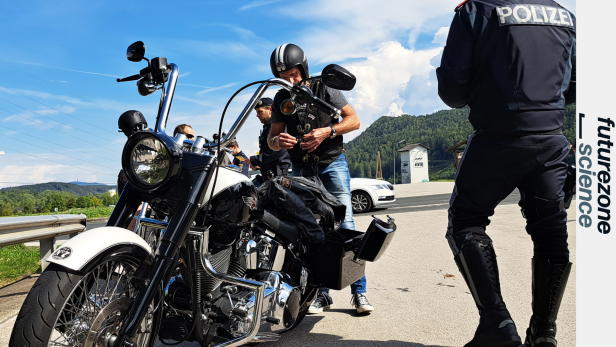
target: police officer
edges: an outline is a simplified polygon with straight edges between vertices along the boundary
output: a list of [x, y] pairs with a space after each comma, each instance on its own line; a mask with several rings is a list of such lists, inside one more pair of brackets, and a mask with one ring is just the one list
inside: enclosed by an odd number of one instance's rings
[[234, 138], [226, 147], [232, 151], [233, 151], [233, 158], [232, 164], [241, 170], [242, 174], [250, 178], [249, 171], [249, 159], [240, 148], [238, 143]]
[[250, 157], [250, 167], [254, 170], [258, 167], [261, 173], [262, 179], [268, 179], [274, 176], [287, 175], [291, 164], [290, 157], [287, 150], [283, 149], [276, 151], [270, 149], [267, 143], [267, 138], [270, 132], [271, 126], [272, 107], [273, 99], [266, 97], [259, 100], [255, 109], [257, 112], [257, 116], [263, 125], [263, 129], [259, 138], [259, 154]]
[[[298, 111], [288, 116], [283, 115], [280, 109], [281, 103], [290, 97], [290, 93], [282, 88], [275, 96], [272, 109], [271, 130], [268, 139], [268, 146], [275, 151], [287, 148], [293, 165], [293, 176], [311, 176], [318, 175], [326, 189], [347, 207], [343, 228], [355, 229], [352, 212], [349, 169], [344, 153], [342, 134], [359, 129], [360, 123], [357, 115], [339, 90], [332, 89], [322, 84], [319, 80], [304, 81], [310, 77], [308, 64], [303, 49], [293, 44], [284, 44], [275, 49], [270, 58], [271, 70], [275, 77], [282, 78], [293, 84], [302, 83], [310, 88], [314, 95], [341, 110], [342, 120], [333, 119], [327, 114], [307, 104], [297, 106]], [[352, 302], [358, 313], [368, 313], [374, 310], [366, 298], [366, 280], [365, 276], [351, 285]], [[326, 289], [321, 289], [307, 313], [318, 313], [331, 307], [333, 300]], [[303, 137], [303, 141], [299, 144], [296, 137]]]
[[568, 142], [562, 133], [565, 105], [575, 101], [575, 17], [556, 2], [548, 0], [467, 0], [457, 7], [437, 74], [439, 95], [446, 104], [453, 108], [470, 107], [469, 121], [475, 127], [459, 166], [450, 202], [447, 238], [457, 264], [471, 292], [480, 313], [480, 320], [474, 338], [464, 346], [520, 346], [521, 340], [501, 295], [496, 255], [486, 228], [496, 206], [516, 188], [520, 191], [522, 213], [527, 222], [526, 229], [535, 245], [532, 263], [532, 316], [526, 334], [525, 346], [542, 347], [556, 347], [556, 319], [571, 267], [569, 260], [566, 225], [567, 215], [563, 205], [563, 187], [567, 171]]

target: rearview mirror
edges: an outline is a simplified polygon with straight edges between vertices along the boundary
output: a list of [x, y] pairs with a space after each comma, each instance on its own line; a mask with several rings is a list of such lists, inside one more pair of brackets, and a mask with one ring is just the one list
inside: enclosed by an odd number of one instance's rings
[[345, 91], [349, 91], [353, 89], [356, 83], [356, 79], [354, 75], [347, 70], [340, 66], [336, 64], [330, 64], [324, 68], [321, 74], [321, 79], [326, 86], [336, 89]]
[[127, 50], [127, 59], [130, 61], [135, 62], [139, 62], [144, 59], [145, 51], [145, 46], [143, 42], [141, 41], [137, 41], [129, 46]]

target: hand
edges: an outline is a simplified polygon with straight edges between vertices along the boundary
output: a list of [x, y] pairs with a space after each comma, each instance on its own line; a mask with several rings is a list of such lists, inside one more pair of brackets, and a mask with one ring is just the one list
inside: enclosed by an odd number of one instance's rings
[[287, 133], [280, 133], [274, 140], [274, 146], [276, 146], [280, 148], [288, 149], [292, 149], [297, 142], [296, 137], [292, 136]]
[[301, 145], [302, 149], [307, 150], [309, 153], [314, 151], [323, 141], [331, 135], [331, 128], [318, 128], [313, 130], [309, 133], [304, 136], [305, 142], [302, 142]]

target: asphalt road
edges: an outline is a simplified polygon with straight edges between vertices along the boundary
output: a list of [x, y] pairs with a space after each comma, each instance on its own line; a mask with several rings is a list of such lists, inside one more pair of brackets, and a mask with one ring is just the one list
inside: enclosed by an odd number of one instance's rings
[[[397, 219], [398, 230], [385, 255], [376, 263], [367, 263], [368, 297], [376, 310], [369, 316], [358, 316], [349, 303], [351, 297], [349, 288], [331, 292], [334, 302], [334, 308], [321, 314], [308, 316], [295, 330], [283, 334], [279, 342], [261, 344], [265, 347], [294, 347], [304, 346], [365, 347], [439, 347], [462, 346], [472, 338], [478, 319], [478, 313], [471, 296], [454, 262], [453, 257], [445, 238], [447, 223], [447, 205], [453, 183], [430, 183], [424, 184], [396, 186], [397, 201], [388, 208], [355, 216], [357, 230], [365, 230], [371, 221], [371, 214], [383, 216], [388, 214]], [[514, 193], [499, 205], [488, 229], [497, 253], [503, 295], [522, 338], [531, 314], [531, 274], [532, 242], [524, 229], [525, 223], [517, 205], [518, 197]], [[576, 345], [575, 299], [576, 293], [576, 268], [574, 264], [558, 318], [558, 347], [572, 347]], [[7, 298], [14, 298], [12, 306], [18, 309], [30, 285], [24, 281], [22, 286], [13, 285], [16, 292], [13, 296], [4, 289], [0, 289], [0, 308]], [[0, 346], [6, 346], [15, 319], [0, 315]], [[569, 217], [569, 240], [572, 263], [576, 262], [575, 214]], [[183, 347], [197, 347], [196, 343], [182, 343]]]
[[[416, 212], [434, 210], [447, 210], [449, 206], [449, 202], [451, 193], [445, 193], [441, 194], [407, 197], [400, 197], [396, 196], [396, 201], [392, 203], [385, 205], [381, 208], [375, 209], [364, 214], [374, 214], [375, 212], [384, 213], [393, 213]], [[503, 205], [518, 204], [520, 197], [520, 195], [517, 189], [506, 198], [499, 205]]]

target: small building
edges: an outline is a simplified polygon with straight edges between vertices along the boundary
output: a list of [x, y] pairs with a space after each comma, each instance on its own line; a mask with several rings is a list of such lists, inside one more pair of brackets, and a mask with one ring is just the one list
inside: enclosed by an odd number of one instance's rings
[[419, 143], [416, 143], [405, 146], [397, 151], [401, 153], [401, 175], [402, 183], [416, 183], [427, 182], [429, 181], [428, 158], [428, 151], [430, 148]]
[[116, 195], [116, 188], [114, 188], [107, 191], [111, 194], [109, 195], [113, 196]]

